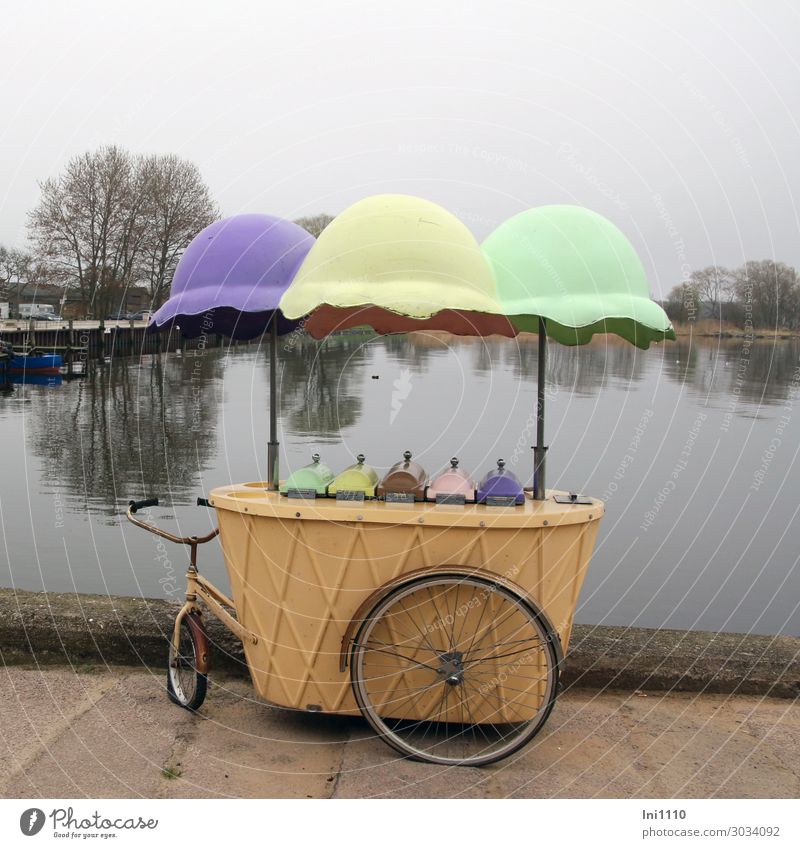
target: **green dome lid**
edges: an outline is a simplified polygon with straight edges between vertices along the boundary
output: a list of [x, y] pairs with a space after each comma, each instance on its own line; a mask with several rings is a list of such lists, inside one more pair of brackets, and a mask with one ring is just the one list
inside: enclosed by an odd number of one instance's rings
[[494, 272], [498, 297], [505, 313], [518, 330], [538, 333], [538, 318], [545, 318], [547, 335], [565, 345], [585, 344], [596, 333], [613, 333], [646, 350], [651, 342], [675, 338], [674, 329], [662, 308], [651, 299], [644, 269], [634, 248], [620, 230], [603, 216], [581, 207], [566, 205], [555, 205], [529, 209], [505, 221], [483, 242], [482, 249]]

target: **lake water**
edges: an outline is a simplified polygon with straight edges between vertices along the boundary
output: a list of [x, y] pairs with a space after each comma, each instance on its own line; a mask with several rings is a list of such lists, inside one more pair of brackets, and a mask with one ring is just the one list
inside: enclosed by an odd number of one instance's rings
[[[798, 344], [687, 339], [642, 351], [602, 339], [580, 349], [551, 345], [548, 366], [548, 485], [604, 497], [607, 509], [576, 617], [579, 622], [766, 633], [799, 633], [800, 477], [800, 348]], [[183, 534], [207, 532], [214, 512], [190, 505], [216, 485], [265, 478], [269, 363], [266, 349], [255, 345], [236, 349], [211, 349], [90, 365], [84, 378], [59, 385], [17, 385], [0, 399], [0, 585], [23, 588], [181, 598], [185, 560], [182, 551], [130, 526], [122, 514], [128, 499], [156, 495], [163, 499], [153, 518]], [[332, 338], [322, 346], [305, 339], [280, 352], [282, 473], [307, 463], [315, 450], [337, 472], [362, 451], [377, 469], [385, 470], [408, 449], [433, 474], [457, 454], [463, 467], [481, 476], [501, 456], [529, 483], [534, 435], [536, 340], [441, 341], [427, 336], [374, 338], [367, 335]], [[215, 542], [201, 551], [201, 570], [227, 587], [221, 555]]]

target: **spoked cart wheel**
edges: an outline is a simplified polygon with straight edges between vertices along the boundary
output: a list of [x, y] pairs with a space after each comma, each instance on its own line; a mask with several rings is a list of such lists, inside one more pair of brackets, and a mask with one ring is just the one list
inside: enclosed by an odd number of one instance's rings
[[205, 700], [207, 689], [207, 675], [199, 669], [206, 669], [209, 649], [208, 639], [200, 616], [196, 611], [185, 615], [181, 621], [180, 630], [179, 649], [177, 653], [171, 639], [169, 651], [169, 662], [167, 680], [167, 694], [172, 702], [191, 711], [197, 710]]
[[554, 636], [539, 609], [511, 589], [482, 577], [442, 573], [422, 577], [397, 587], [379, 601], [360, 626], [350, 652], [352, 687], [361, 712], [377, 733], [396, 750], [408, 757], [436, 764], [479, 766], [498, 761], [525, 746], [545, 723], [557, 695], [559, 657]]

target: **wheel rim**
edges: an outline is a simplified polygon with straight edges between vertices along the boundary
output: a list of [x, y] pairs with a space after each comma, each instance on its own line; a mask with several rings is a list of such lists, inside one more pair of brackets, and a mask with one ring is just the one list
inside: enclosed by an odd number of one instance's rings
[[355, 696], [365, 716], [385, 740], [402, 752], [430, 762], [445, 764], [483, 764], [503, 758], [528, 742], [546, 719], [554, 699], [558, 663], [552, 641], [537, 612], [528, 603], [504, 587], [481, 578], [445, 577], [424, 579], [397, 590], [380, 602], [360, 629], [353, 650], [353, 680]]
[[177, 655], [172, 644], [170, 646], [170, 678], [174, 694], [183, 705], [191, 702], [197, 692], [197, 663], [196, 646], [187, 621], [183, 618], [180, 629], [179, 648]]

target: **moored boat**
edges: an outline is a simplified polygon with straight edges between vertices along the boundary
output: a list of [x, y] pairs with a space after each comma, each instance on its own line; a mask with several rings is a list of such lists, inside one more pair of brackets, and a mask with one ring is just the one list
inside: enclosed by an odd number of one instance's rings
[[9, 372], [12, 374], [35, 374], [40, 375], [55, 374], [59, 374], [63, 361], [61, 356], [56, 354], [47, 354], [35, 356], [31, 355], [15, 353], [11, 359], [9, 365]]

